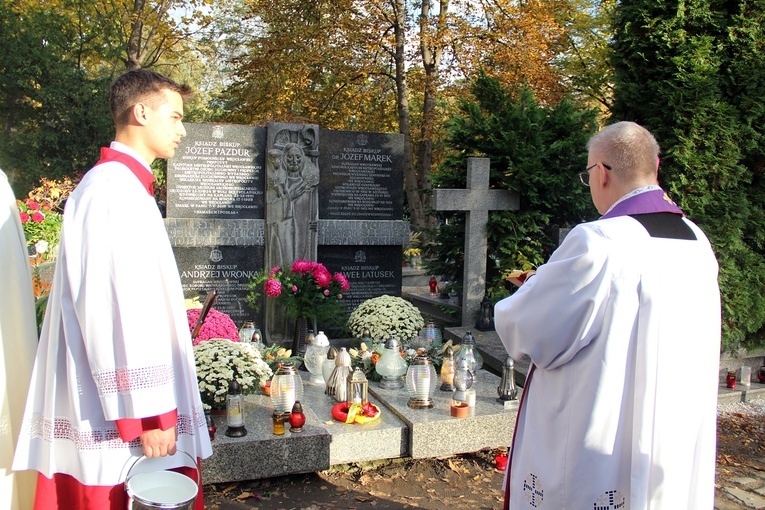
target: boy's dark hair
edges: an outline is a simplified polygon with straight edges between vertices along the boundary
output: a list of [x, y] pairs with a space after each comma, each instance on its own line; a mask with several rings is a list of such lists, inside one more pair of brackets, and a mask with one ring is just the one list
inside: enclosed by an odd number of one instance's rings
[[116, 126], [121, 126], [128, 123], [130, 109], [139, 102], [151, 102], [153, 96], [166, 89], [180, 94], [184, 100], [191, 96], [192, 92], [188, 85], [181, 85], [157, 72], [147, 69], [135, 69], [127, 72], [117, 78], [111, 87], [109, 103], [111, 112]]

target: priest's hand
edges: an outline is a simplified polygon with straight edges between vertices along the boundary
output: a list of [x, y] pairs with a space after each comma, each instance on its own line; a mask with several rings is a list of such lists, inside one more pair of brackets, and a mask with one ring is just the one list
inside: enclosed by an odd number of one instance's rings
[[141, 434], [140, 439], [145, 457], [160, 457], [175, 454], [176, 450], [177, 430], [174, 425], [166, 430], [156, 429], [150, 430]]

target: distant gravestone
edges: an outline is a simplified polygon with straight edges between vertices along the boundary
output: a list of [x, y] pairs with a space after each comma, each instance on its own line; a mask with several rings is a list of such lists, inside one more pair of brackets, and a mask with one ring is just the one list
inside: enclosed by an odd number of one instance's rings
[[433, 189], [433, 208], [438, 211], [466, 211], [462, 308], [462, 326], [471, 328], [475, 325], [480, 309], [480, 304], [485, 292], [487, 245], [486, 227], [488, 222], [488, 210], [518, 210], [520, 200], [517, 192], [506, 190], [489, 190], [490, 170], [490, 160], [486, 158], [467, 158], [467, 189]]
[[173, 158], [168, 161], [167, 185], [168, 195], [166, 227], [174, 250], [185, 294], [205, 296], [208, 291], [215, 290], [219, 293], [215, 308], [230, 315], [237, 325], [254, 317], [254, 312], [246, 304], [249, 280], [262, 271], [264, 256], [264, 165], [265, 129], [223, 124], [189, 124], [185, 125], [187, 133]]

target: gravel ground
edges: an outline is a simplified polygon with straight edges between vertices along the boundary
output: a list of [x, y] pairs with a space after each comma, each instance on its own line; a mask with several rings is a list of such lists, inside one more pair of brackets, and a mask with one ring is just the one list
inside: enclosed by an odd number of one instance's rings
[[717, 413], [718, 417], [722, 417], [735, 414], [733, 413], [744, 414], [750, 416], [761, 416], [765, 415], [765, 398], [759, 398], [744, 402], [723, 402], [718, 404], [717, 409]]

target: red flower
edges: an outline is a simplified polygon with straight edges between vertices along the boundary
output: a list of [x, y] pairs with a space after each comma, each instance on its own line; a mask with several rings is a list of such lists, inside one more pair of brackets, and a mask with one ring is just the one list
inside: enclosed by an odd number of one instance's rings
[[32, 221], [36, 223], [40, 223], [44, 221], [45, 217], [41, 212], [37, 211], [33, 213], [31, 217]]
[[26, 223], [30, 220], [30, 216], [29, 214], [25, 212], [21, 212], [20, 215], [20, 219], [22, 223]]
[[25, 202], [29, 209], [35, 211], [40, 209], [40, 204], [30, 199], [26, 199]]

